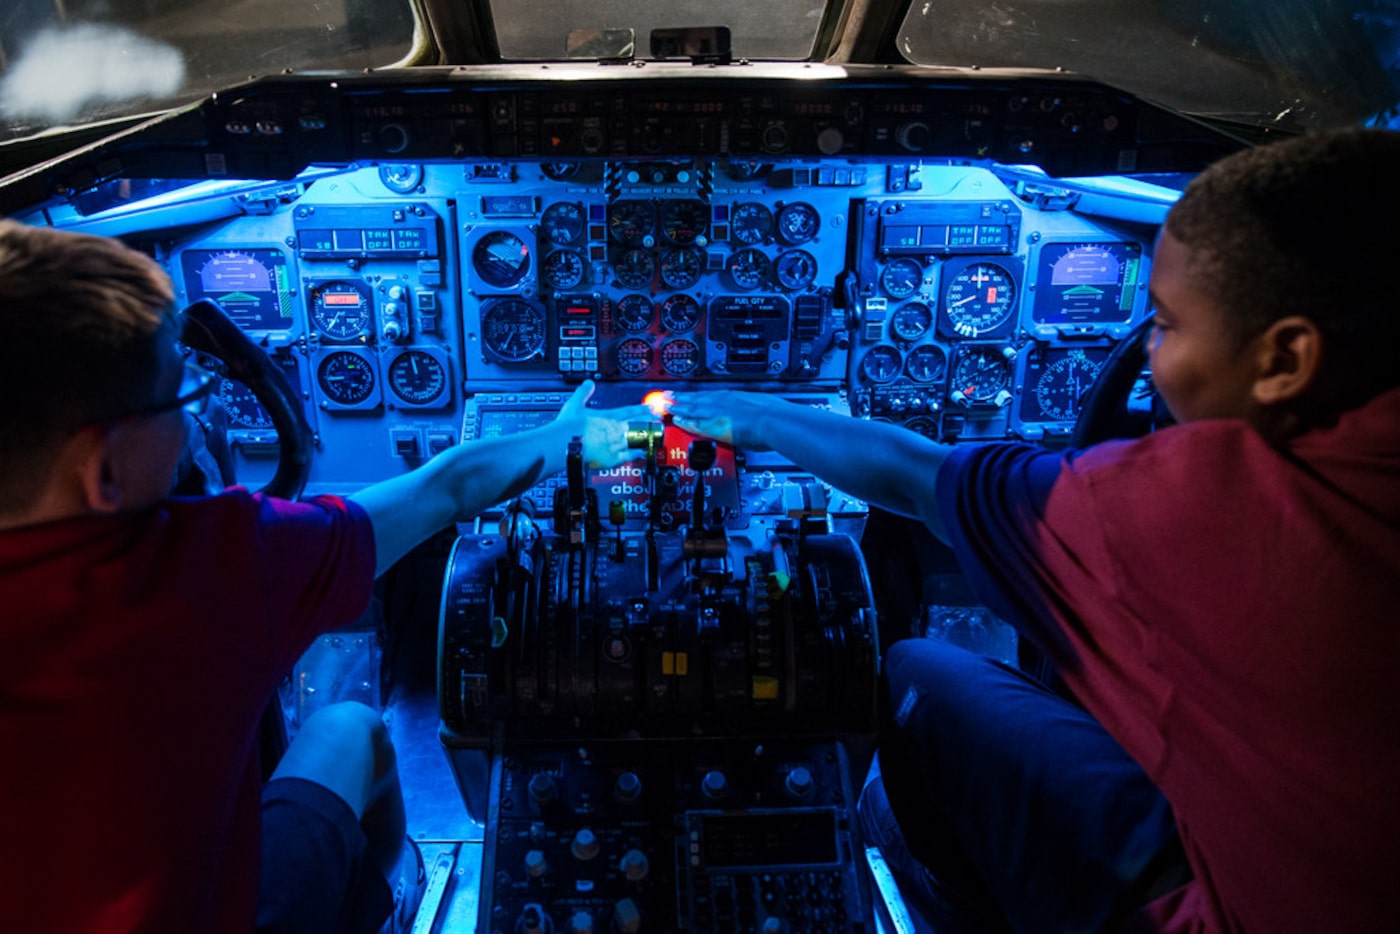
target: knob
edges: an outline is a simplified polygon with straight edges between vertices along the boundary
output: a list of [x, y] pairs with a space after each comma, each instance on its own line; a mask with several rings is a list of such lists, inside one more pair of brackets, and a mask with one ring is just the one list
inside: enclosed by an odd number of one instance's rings
[[924, 151], [930, 143], [932, 134], [928, 124], [916, 121], [900, 125], [896, 131], [896, 140], [901, 147], [910, 152], [918, 153]]
[[638, 934], [641, 929], [641, 918], [639, 910], [631, 898], [623, 898], [614, 905], [613, 920], [616, 929], [622, 934]]
[[391, 301], [398, 302], [403, 301], [406, 295], [405, 289], [400, 285], [396, 284], [389, 287], [387, 293], [388, 297]]
[[627, 851], [623, 856], [620, 862], [620, 867], [630, 882], [639, 882], [646, 878], [649, 872], [649, 861], [643, 852], [635, 848]]
[[625, 771], [618, 775], [614, 785], [614, 799], [621, 803], [633, 803], [640, 797], [642, 790], [642, 783], [640, 779], [634, 772]]
[[409, 135], [405, 127], [396, 123], [382, 125], [376, 132], [376, 140], [379, 146], [384, 152], [392, 154], [400, 153], [408, 147]]
[[528, 850], [524, 858], [525, 869], [530, 878], [540, 878], [548, 871], [548, 863], [542, 851], [537, 849]]
[[722, 770], [711, 770], [704, 775], [701, 785], [702, 793], [711, 800], [718, 800], [724, 798], [728, 792], [728, 779]]
[[972, 403], [971, 399], [961, 390], [956, 390], [949, 396], [955, 404], [966, 407], [970, 406]]
[[600, 129], [592, 127], [586, 127], [581, 131], [579, 139], [580, 144], [584, 151], [590, 153], [596, 153], [602, 150], [605, 144], [605, 139]]
[[833, 155], [840, 152], [844, 145], [844, 135], [841, 130], [835, 127], [827, 127], [820, 132], [817, 137], [817, 146], [820, 152], [825, 155]]
[[586, 911], [580, 910], [574, 913], [569, 922], [571, 934], [593, 934], [594, 928], [592, 916]]
[[571, 854], [580, 861], [588, 861], [593, 859], [598, 855], [599, 845], [595, 835], [589, 828], [582, 828], [576, 832], [571, 845]]
[[792, 799], [803, 800], [811, 794], [813, 787], [813, 781], [811, 773], [807, 768], [799, 766], [792, 769], [788, 774], [784, 782], [786, 792]]
[[530, 800], [538, 805], [546, 805], [556, 800], [558, 796], [557, 784], [552, 776], [546, 773], [535, 773], [528, 782], [528, 792]]
[[[385, 322], [382, 329], [383, 337], [388, 341], [392, 343], [398, 343], [403, 337], [403, 326], [396, 320], [390, 319]], [[392, 313], [388, 307], [386, 307], [386, 313]]]
[[546, 934], [554, 928], [552, 922], [539, 904], [531, 903], [524, 906], [517, 926], [522, 934]]
[[1005, 389], [1001, 389], [994, 397], [993, 402], [998, 407], [1007, 405], [1011, 402], [1013, 397], [1011, 392]]

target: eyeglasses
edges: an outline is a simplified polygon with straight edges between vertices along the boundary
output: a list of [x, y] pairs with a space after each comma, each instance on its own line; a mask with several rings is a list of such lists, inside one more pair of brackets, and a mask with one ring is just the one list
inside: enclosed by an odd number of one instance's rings
[[215, 374], [191, 362], [185, 361], [182, 379], [176, 395], [173, 399], [125, 414], [122, 418], [134, 418], [149, 417], [182, 408], [186, 413], [196, 416], [202, 415], [208, 409], [210, 397], [216, 387], [217, 379]]

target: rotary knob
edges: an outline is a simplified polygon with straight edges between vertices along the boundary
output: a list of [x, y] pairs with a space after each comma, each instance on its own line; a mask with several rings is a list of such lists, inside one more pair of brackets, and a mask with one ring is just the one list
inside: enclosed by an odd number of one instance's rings
[[634, 772], [624, 771], [616, 777], [613, 791], [614, 799], [620, 803], [629, 804], [638, 800], [642, 791], [642, 781]]
[[599, 845], [595, 834], [589, 828], [582, 828], [575, 833], [571, 846], [571, 854], [580, 861], [588, 861], [593, 859], [598, 855]]
[[554, 802], [558, 796], [557, 784], [551, 775], [542, 772], [534, 774], [530, 779], [528, 785], [528, 794], [531, 801], [541, 806]]
[[643, 852], [635, 848], [627, 851], [623, 856], [620, 862], [620, 867], [629, 881], [634, 882], [639, 882], [646, 878], [649, 872], [649, 861]]
[[790, 798], [800, 801], [806, 799], [812, 792], [814, 783], [810, 772], [806, 767], [799, 766], [794, 768], [787, 774], [784, 785], [786, 793]]

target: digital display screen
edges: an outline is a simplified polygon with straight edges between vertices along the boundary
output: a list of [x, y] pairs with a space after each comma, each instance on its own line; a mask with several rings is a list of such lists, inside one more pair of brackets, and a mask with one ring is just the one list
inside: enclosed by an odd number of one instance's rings
[[702, 861], [707, 870], [755, 866], [831, 864], [837, 862], [837, 837], [834, 811], [785, 811], [770, 813], [734, 813], [697, 816], [703, 821], [700, 834]]
[[280, 251], [265, 249], [230, 249], [226, 250], [190, 250], [181, 255], [181, 268], [190, 303], [206, 298], [213, 301], [241, 328], [247, 330], [286, 330], [292, 328], [295, 322], [286, 256]]
[[310, 259], [326, 259], [339, 256], [356, 257], [372, 254], [405, 254], [428, 253], [436, 254], [436, 245], [425, 228], [417, 227], [391, 228], [384, 227], [366, 228], [303, 228], [297, 230], [297, 245], [299, 250]]
[[1142, 249], [1138, 243], [1119, 242], [1081, 243], [1047, 243], [1040, 250], [1033, 316], [1034, 322], [1042, 324], [1109, 324], [1126, 323], [1131, 318], [1141, 271]]

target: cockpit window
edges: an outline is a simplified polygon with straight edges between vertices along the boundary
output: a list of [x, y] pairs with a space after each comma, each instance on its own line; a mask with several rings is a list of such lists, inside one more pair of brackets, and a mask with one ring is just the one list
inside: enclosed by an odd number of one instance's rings
[[1384, 125], [1396, 121], [1400, 87], [1400, 4], [1393, 0], [1154, 0], [1131, 3], [1101, 0], [914, 0], [897, 38], [901, 54], [919, 65], [1060, 68], [1087, 76], [1188, 113], [1228, 121], [1289, 130], [1310, 129], [1364, 122]]
[[612, 0], [603, 4], [595, 0], [490, 0], [491, 11], [502, 58], [514, 61], [547, 61], [564, 59], [568, 32], [583, 29], [633, 29], [639, 58], [646, 58], [652, 29], [725, 26], [731, 30], [733, 57], [769, 60], [803, 60], [810, 56], [826, 6], [825, 0], [716, 0], [703, 4], [671, 4], [649, 0]]
[[58, 0], [4, 0], [0, 14], [0, 139], [26, 135], [52, 127], [153, 111], [198, 98], [255, 76], [276, 74], [286, 69], [301, 71], [357, 69], [390, 65], [407, 57], [415, 46], [412, 0]]

